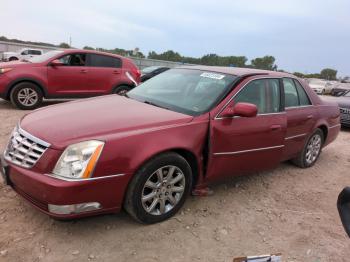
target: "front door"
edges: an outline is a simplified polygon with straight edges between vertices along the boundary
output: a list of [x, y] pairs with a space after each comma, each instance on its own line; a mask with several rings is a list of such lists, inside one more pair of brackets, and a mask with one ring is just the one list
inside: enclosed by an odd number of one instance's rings
[[248, 172], [270, 169], [276, 167], [280, 161], [282, 155], [286, 130], [286, 115], [280, 102], [281, 90], [279, 79], [269, 78], [251, 80], [246, 84], [242, 88], [230, 103], [246, 102], [254, 104], [258, 107], [258, 116], [249, 118], [243, 117], [221, 118], [220, 115], [211, 120], [210, 127], [210, 153], [208, 165], [207, 176], [208, 181], [215, 180], [222, 177], [238, 175]]
[[49, 91], [62, 96], [67, 96], [79, 94], [84, 94], [88, 93], [86, 88], [87, 82], [87, 75], [89, 70], [85, 63], [86, 58], [86, 54], [77, 53], [69, 54], [64, 56], [59, 59], [63, 64], [59, 66], [54, 66], [48, 65], [48, 79]]

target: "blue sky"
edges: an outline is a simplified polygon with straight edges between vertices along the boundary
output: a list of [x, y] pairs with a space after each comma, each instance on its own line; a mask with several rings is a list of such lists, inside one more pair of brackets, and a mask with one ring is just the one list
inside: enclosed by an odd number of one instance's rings
[[79, 48], [87, 45], [95, 47], [132, 49], [138, 47], [146, 54], [150, 51], [162, 52], [171, 49], [184, 55], [197, 57], [210, 53], [222, 55], [243, 55], [251, 59], [259, 56], [274, 55], [279, 68], [291, 71], [300, 71], [306, 73], [317, 72], [326, 67], [338, 69], [340, 75], [350, 75], [350, 0], [286, 0], [282, 1], [272, 0], [241, 0], [193, 1], [189, 0], [165, 1], [117, 0], [84, 1], [76, 0], [44, 1], [0, 0], [1, 13], [0, 18], [0, 34], [12, 38], [56, 43], [67, 42], [72, 36], [72, 45]]

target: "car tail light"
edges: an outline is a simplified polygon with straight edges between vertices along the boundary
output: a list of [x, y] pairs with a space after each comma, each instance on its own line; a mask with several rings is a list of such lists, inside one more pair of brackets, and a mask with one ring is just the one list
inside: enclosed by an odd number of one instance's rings
[[133, 75], [138, 85], [140, 83], [141, 79], [141, 72], [136, 66], [131, 68], [131, 72]]

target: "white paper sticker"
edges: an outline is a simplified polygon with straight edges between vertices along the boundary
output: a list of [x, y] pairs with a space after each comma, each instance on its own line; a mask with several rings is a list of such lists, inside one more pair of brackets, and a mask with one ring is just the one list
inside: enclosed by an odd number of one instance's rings
[[226, 76], [224, 75], [213, 73], [205, 72], [203, 73], [199, 76], [204, 77], [205, 77], [213, 79], [221, 80], [222, 79]]

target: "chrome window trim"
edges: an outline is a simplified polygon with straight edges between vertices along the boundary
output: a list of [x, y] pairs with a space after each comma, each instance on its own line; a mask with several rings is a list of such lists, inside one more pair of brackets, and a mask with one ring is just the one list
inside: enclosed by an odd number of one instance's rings
[[49, 177], [54, 178], [60, 180], [71, 182], [79, 182], [90, 181], [103, 179], [115, 177], [120, 177], [125, 175], [127, 174], [118, 174], [106, 176], [97, 177], [83, 178], [70, 178], [59, 176], [52, 174], [44, 174], [47, 175]]
[[[282, 112], [270, 113], [257, 114], [256, 118], [257, 117], [262, 116], [274, 115], [278, 115], [285, 114], [287, 113], [284, 111], [283, 111]], [[215, 120], [230, 119], [241, 118], [241, 116], [234, 116], [232, 117], [219, 117], [213, 119]]]
[[282, 148], [286, 145], [277, 145], [279, 146], [274, 146], [268, 147], [258, 148], [246, 150], [239, 151], [227, 152], [221, 152], [213, 153], [213, 155], [234, 155], [244, 153], [253, 152], [269, 150], [273, 149]]
[[296, 109], [309, 107], [313, 107], [315, 105], [306, 105], [304, 106], [297, 106], [285, 107], [286, 110], [291, 109]]
[[45, 141], [34, 136], [29, 133], [21, 128], [19, 123], [18, 125], [18, 132], [24, 136], [38, 144], [39, 144], [48, 148], [52, 145], [51, 144], [46, 142], [47, 141]]
[[305, 133], [301, 134], [288, 137], [285, 138], [285, 140], [288, 140], [300, 137], [306, 136], [307, 134], [308, 133]]
[[[215, 120], [219, 120], [224, 118], [219, 117], [219, 116], [222, 112], [230, 103], [250, 82], [262, 79], [279, 79], [277, 80], [284, 78], [282, 77], [278, 77], [266, 76], [264, 77], [260, 77], [253, 79], [250, 80], [246, 83], [230, 98], [228, 102], [226, 102], [224, 106], [221, 109], [216, 115], [214, 119]], [[282, 113], [283, 111], [281, 112], [268, 113], [260, 114], [257, 115], [267, 115], [271, 114]], [[230, 118], [228, 117], [225, 118], [229, 119]], [[233, 117], [229, 117], [231, 118], [235, 118]]]

